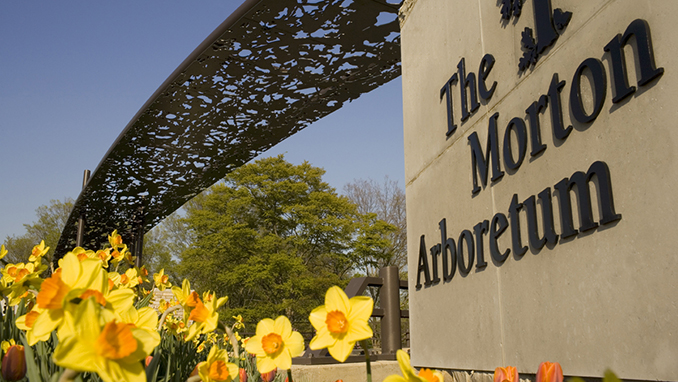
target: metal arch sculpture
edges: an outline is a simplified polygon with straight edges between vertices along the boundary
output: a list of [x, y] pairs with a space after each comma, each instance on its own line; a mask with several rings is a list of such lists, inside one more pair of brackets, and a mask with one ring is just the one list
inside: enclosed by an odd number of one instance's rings
[[56, 259], [75, 246], [79, 217], [86, 216], [82, 246], [97, 249], [107, 242], [107, 235], [116, 228], [126, 242], [133, 242], [186, 202], [239, 166], [322, 117], [338, 109], [347, 101], [353, 100], [400, 75], [400, 56], [398, 12], [401, 3], [385, 0], [247, 0], [210, 35], [170, 76], [141, 108], [107, 152], [78, 197], [56, 249]]

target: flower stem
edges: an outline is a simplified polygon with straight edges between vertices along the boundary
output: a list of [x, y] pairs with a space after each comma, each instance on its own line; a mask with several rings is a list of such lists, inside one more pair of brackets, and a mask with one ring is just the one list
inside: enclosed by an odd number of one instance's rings
[[291, 368], [287, 370], [288, 377], [288, 381], [286, 382], [293, 382]]
[[182, 305], [175, 305], [171, 307], [167, 308], [161, 317], [158, 324], [158, 331], [161, 331], [163, 323], [164, 323], [168, 314], [177, 310], [182, 307], [180, 306]]
[[71, 369], [65, 369], [59, 379], [59, 382], [71, 382], [75, 380], [75, 379], [79, 374], [79, 372], [77, 372]]
[[365, 354], [366, 369], [367, 377], [367, 382], [372, 382], [371, 364], [370, 359], [367, 343], [367, 340], [361, 340], [360, 342], [361, 346], [364, 350]]

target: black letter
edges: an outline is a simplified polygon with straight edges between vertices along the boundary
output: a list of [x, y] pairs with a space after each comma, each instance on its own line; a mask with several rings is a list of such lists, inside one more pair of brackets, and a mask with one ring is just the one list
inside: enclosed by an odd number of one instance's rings
[[465, 70], [465, 60], [463, 56], [458, 65], [458, 72], [460, 84], [461, 96], [461, 105], [462, 113], [461, 122], [467, 120], [470, 116], [467, 105], [468, 101], [466, 92], [466, 88], [469, 87], [471, 99], [471, 113], [475, 112], [479, 107], [479, 105], [476, 93], [476, 79], [475, 74], [471, 72], [466, 77]]
[[474, 231], [476, 238], [476, 249], [477, 259], [476, 268], [478, 269], [486, 267], [488, 263], [484, 259], [484, 250], [483, 246], [484, 246], [482, 237], [483, 233], [488, 233], [488, 228], [489, 222], [486, 220], [483, 221], [474, 226]]
[[424, 273], [425, 283], [423, 284], [427, 287], [431, 285], [430, 275], [428, 267], [428, 263], [426, 249], [425, 239], [425, 235], [422, 235], [420, 239], [420, 247], [418, 264], [417, 275], [417, 281], [416, 288], [419, 289], [423, 286], [420, 281], [422, 270]]
[[451, 90], [451, 85], [457, 82], [457, 74], [455, 73], [446, 83], [441, 89], [440, 94], [440, 100], [442, 101], [443, 97], [446, 96], [447, 115], [448, 131], [446, 132], [446, 136], [453, 134], [457, 127], [454, 123], [453, 114], [453, 102]]
[[492, 97], [493, 94], [496, 89], [497, 83], [498, 82], [494, 81], [490, 89], [488, 90], [485, 82], [495, 62], [495, 58], [490, 54], [486, 54], [482, 59], [480, 63], [479, 70], [479, 78], [478, 89], [480, 96], [483, 100], [487, 100]]
[[[589, 123], [595, 120], [602, 109], [606, 93], [606, 76], [603, 64], [598, 60], [594, 58], [588, 58], [582, 62], [576, 71], [573, 77], [570, 93], [570, 108], [575, 119], [581, 123]], [[592, 74], [593, 84], [594, 108], [591, 114], [587, 115], [584, 108], [581, 96], [581, 77], [585, 68], [589, 68]]]
[[488, 128], [488, 135], [486, 147], [487, 154], [483, 155], [482, 149], [480, 145], [478, 136], [476, 132], [472, 133], [468, 138], [470, 142], [472, 153], [472, 161], [473, 183], [474, 187], [471, 194], [476, 194], [481, 191], [478, 181], [477, 173], [480, 175], [482, 186], [486, 188], [490, 158], [492, 162], [492, 172], [493, 174], [492, 181], [495, 181], [503, 177], [504, 173], [500, 168], [499, 161], [499, 156], [497, 132], [496, 124], [499, 114], [497, 113], [490, 117]]
[[547, 146], [541, 142], [541, 132], [538, 114], [546, 109], [548, 99], [545, 95], [541, 95], [539, 100], [532, 103], [526, 110], [530, 126], [530, 138], [532, 150], [530, 154], [533, 157], [544, 151]]
[[[458, 263], [460, 274], [464, 277], [469, 273], [472, 268], [474, 260], [474, 254], [473, 237], [472, 233], [468, 230], [464, 230], [460, 235], [458, 241]], [[464, 256], [463, 245], [464, 239], [466, 239], [467, 245], [467, 250], [469, 259], [467, 267], [464, 263]]]
[[556, 244], [558, 236], [555, 234], [553, 213], [552, 206], [550, 188], [547, 188], [539, 194], [542, 206], [542, 215], [544, 236], [539, 239], [536, 211], [536, 203], [535, 198], [533, 195], [523, 202], [523, 206], [526, 210], [529, 241], [530, 245], [538, 251], [547, 243], [552, 244]]
[[[510, 121], [506, 128], [504, 138], [504, 161], [507, 168], [513, 171], [517, 170], [521, 165], [525, 157], [527, 146], [527, 130], [524, 121], [520, 118], [515, 117]], [[514, 161], [511, 145], [511, 131], [515, 131], [517, 136], [518, 144], [518, 159]]]
[[639, 18], [629, 24], [623, 36], [619, 33], [605, 46], [604, 51], [610, 52], [611, 62], [611, 71], [614, 84], [613, 89], [613, 103], [617, 103], [635, 92], [636, 88], [633, 86], [629, 86], [627, 79], [627, 71], [623, 47], [627, 45], [631, 36], [636, 36], [636, 48], [635, 53], [639, 63], [640, 77], [637, 85], [642, 86], [648, 83], [655, 78], [663, 74], [664, 68], [656, 68], [650, 31], [648, 22]]
[[597, 161], [590, 166], [586, 174], [580, 171], [574, 173], [568, 181], [567, 177], [554, 186], [559, 191], [559, 202], [562, 232], [561, 237], [566, 238], [577, 234], [578, 232], [573, 226], [572, 208], [570, 196], [570, 191], [576, 184], [578, 208], [580, 220], [580, 230], [583, 232], [596, 228], [599, 224], [593, 221], [591, 199], [589, 187], [589, 183], [594, 175], [598, 178], [598, 189], [599, 203], [602, 214], [600, 224], [607, 224], [621, 219], [621, 214], [616, 214], [615, 210], [611, 184], [609, 168], [605, 162]]
[[[446, 227], [446, 219], [442, 219], [439, 224], [440, 229], [441, 233], [442, 253], [443, 265], [443, 279], [445, 283], [451, 281], [456, 271], [456, 246], [455, 241], [451, 238], [447, 238]], [[450, 256], [449, 261], [447, 254], [449, 250]]]
[[438, 261], [437, 256], [440, 255], [441, 250], [441, 246], [442, 245], [438, 244], [430, 248], [430, 251], [432, 259], [432, 265], [433, 273], [432, 284], [436, 284], [440, 282], [440, 279], [438, 275]]
[[514, 256], [518, 257], [524, 255], [528, 248], [527, 246], [522, 246], [520, 227], [519, 212], [522, 207], [522, 203], [519, 203], [517, 194], [514, 194], [512, 198], [511, 204], [509, 208], [509, 217], [511, 221], [512, 245]]
[[511, 250], [507, 248], [505, 252], [501, 253], [498, 248], [497, 240], [503, 233], [507, 228], [509, 224], [507, 219], [505, 215], [501, 213], [496, 213], [492, 219], [490, 226], [490, 244], [489, 244], [491, 256], [497, 263], [502, 264], [507, 258]]
[[565, 81], [559, 81], [557, 73], [554, 73], [551, 84], [549, 88], [548, 94], [551, 113], [552, 126], [554, 134], [557, 139], [564, 140], [568, 137], [572, 129], [571, 125], [564, 129], [563, 117], [561, 105], [560, 93], [565, 84]]

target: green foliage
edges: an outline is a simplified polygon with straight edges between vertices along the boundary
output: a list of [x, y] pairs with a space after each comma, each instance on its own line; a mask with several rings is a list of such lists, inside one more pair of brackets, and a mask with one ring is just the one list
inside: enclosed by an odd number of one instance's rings
[[62, 231], [65, 226], [69, 215], [73, 207], [73, 201], [70, 197], [63, 200], [51, 200], [49, 205], [42, 205], [36, 209], [37, 221], [30, 224], [23, 224], [27, 232], [22, 235], [7, 236], [5, 242], [6, 248], [9, 252], [3, 261], [13, 263], [27, 261], [33, 247], [38, 244], [43, 240], [50, 249], [44, 258], [51, 263], [55, 249]]
[[198, 363], [206, 360], [209, 348], [202, 352], [198, 353], [194, 342], [186, 342], [163, 330], [161, 334], [161, 341], [152, 354], [153, 359], [146, 368], [147, 381], [168, 382], [185, 382]]
[[325, 171], [306, 163], [296, 166], [286, 162], [282, 156], [264, 159], [241, 167], [229, 174], [222, 183], [215, 185], [186, 208], [185, 220], [194, 243], [182, 254], [180, 272], [193, 281], [196, 289], [216, 291], [218, 295], [228, 295], [229, 301], [226, 316], [241, 314], [251, 331], [260, 319], [285, 314], [297, 330], [310, 332], [311, 327], [306, 318], [312, 309], [323, 303], [325, 291], [332, 285], [344, 286], [367, 254], [374, 255], [376, 249], [385, 245], [376, 238], [379, 232], [391, 229], [373, 216], [365, 216], [357, 212], [356, 206], [321, 180]]

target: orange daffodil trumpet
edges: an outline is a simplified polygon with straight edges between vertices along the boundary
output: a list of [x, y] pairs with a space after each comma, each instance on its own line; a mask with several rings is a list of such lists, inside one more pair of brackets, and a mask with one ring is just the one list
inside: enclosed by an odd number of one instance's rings
[[352, 351], [356, 342], [370, 338], [374, 335], [368, 323], [373, 310], [373, 300], [366, 296], [356, 296], [349, 299], [341, 288], [333, 286], [326, 292], [325, 305], [316, 308], [311, 312], [309, 319], [316, 331], [316, 335], [309, 344], [310, 349], [315, 350], [327, 348], [331, 356], [339, 362], [344, 362]]
[[197, 365], [198, 374], [203, 382], [221, 381], [229, 382], [239, 375], [239, 369], [236, 364], [228, 362], [228, 355], [226, 350], [218, 349], [217, 346], [213, 346], [208, 355], [206, 361], [202, 362]]
[[304, 340], [300, 333], [293, 331], [289, 319], [284, 316], [279, 316], [274, 320], [267, 318], [262, 320], [257, 324], [256, 331], [256, 335], [247, 340], [246, 347], [247, 352], [256, 355], [256, 360], [257, 368], [261, 374], [269, 372], [278, 368], [287, 370], [291, 368], [292, 358], [299, 356], [304, 352]]
[[420, 369], [419, 373], [417, 374], [410, 364], [410, 357], [404, 350], [398, 350], [396, 354], [397, 360], [403, 376], [393, 375], [388, 376], [383, 382], [444, 382], [443, 374], [439, 371], [425, 368]]
[[563, 382], [563, 374], [562, 369], [559, 363], [555, 362], [554, 363], [546, 361], [541, 363], [538, 368], [536, 376], [536, 382]]
[[494, 382], [519, 382], [519, 375], [516, 368], [511, 366], [505, 367], [499, 367], [495, 369], [494, 376]]

